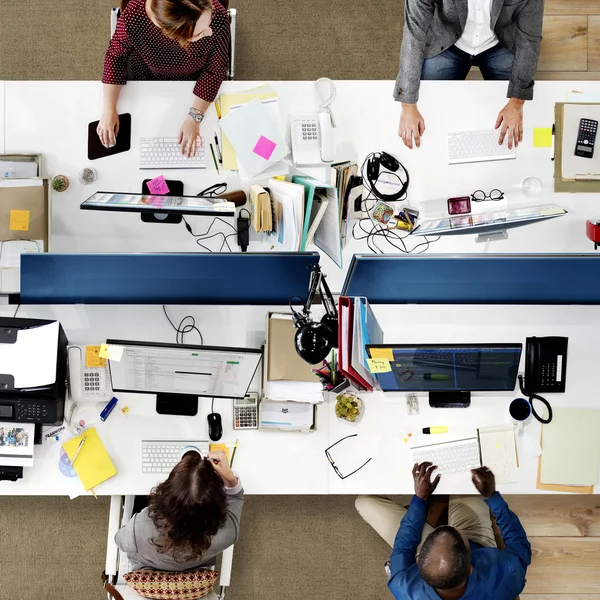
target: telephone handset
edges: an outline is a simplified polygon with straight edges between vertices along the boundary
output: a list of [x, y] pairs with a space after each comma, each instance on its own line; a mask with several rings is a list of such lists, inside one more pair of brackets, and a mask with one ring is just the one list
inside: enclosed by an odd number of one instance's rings
[[294, 165], [301, 166], [317, 165], [323, 162], [332, 162], [335, 154], [332, 119], [328, 112], [323, 111], [318, 114], [304, 115], [290, 115], [290, 123], [293, 159]]
[[88, 367], [85, 363], [85, 354], [86, 350], [85, 346], [68, 346], [68, 353], [69, 379], [69, 388], [71, 396], [75, 403], [80, 404], [86, 403], [107, 402], [111, 397], [111, 393], [109, 369], [107, 364], [102, 367]]
[[[523, 376], [519, 375], [519, 383], [521, 392], [528, 397], [532, 407], [532, 412], [537, 421], [548, 424], [552, 419], [552, 410], [548, 401], [538, 394], [547, 392], [556, 393], [564, 393], [566, 382], [566, 362], [568, 342], [568, 338], [555, 336], [543, 338], [531, 337], [526, 339], [525, 370], [525, 382]], [[533, 404], [533, 400], [538, 400], [546, 406], [548, 413], [548, 419], [543, 419], [538, 415]]]

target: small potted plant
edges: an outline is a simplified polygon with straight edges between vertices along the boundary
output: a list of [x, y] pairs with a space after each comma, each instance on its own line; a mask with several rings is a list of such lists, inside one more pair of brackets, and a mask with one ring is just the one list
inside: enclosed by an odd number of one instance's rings
[[56, 175], [52, 180], [52, 187], [54, 191], [59, 192], [64, 192], [69, 186], [69, 180], [67, 176], [63, 175]]
[[355, 422], [359, 419], [363, 412], [363, 402], [356, 394], [349, 392], [344, 392], [336, 396], [335, 412], [337, 417], [351, 422]]

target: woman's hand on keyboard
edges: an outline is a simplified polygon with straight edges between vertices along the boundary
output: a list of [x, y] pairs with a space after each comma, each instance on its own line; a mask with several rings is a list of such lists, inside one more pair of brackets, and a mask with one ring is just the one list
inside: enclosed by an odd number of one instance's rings
[[432, 482], [431, 479], [431, 475], [438, 467], [430, 462], [424, 462], [420, 464], [415, 463], [412, 470], [415, 486], [415, 495], [416, 495], [423, 500], [428, 500], [438, 485], [441, 476], [439, 473]]
[[197, 148], [200, 132], [200, 125], [192, 117], [188, 116], [185, 120], [180, 130], [178, 141], [181, 146], [181, 154], [188, 158], [196, 156]]

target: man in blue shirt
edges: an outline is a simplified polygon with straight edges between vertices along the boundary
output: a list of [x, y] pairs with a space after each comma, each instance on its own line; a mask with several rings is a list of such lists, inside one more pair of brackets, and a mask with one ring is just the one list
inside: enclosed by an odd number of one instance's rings
[[[428, 501], [438, 484], [440, 475], [431, 480], [431, 475], [437, 467], [427, 462], [413, 466], [415, 494], [407, 510], [384, 498], [364, 496], [359, 497], [356, 502], [357, 511], [393, 548], [390, 560], [390, 577], [388, 585], [396, 600], [416, 599], [421, 600], [514, 600], [524, 588], [526, 570], [531, 561], [531, 548], [521, 523], [495, 488], [494, 474], [486, 466], [472, 471], [472, 481], [484, 500], [479, 496], [450, 497], [448, 525], [434, 529], [426, 523]], [[496, 547], [489, 512], [490, 508], [495, 517], [504, 541], [504, 551]]]

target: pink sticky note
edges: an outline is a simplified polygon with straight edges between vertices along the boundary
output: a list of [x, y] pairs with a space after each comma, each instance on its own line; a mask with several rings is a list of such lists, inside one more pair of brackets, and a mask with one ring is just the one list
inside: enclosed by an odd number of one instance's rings
[[254, 153], [260, 156], [266, 160], [269, 160], [275, 149], [277, 144], [264, 136], [260, 136], [253, 150]]
[[147, 182], [148, 188], [151, 194], [161, 195], [168, 194], [170, 190], [169, 189], [165, 180], [164, 176], [161, 175]]

